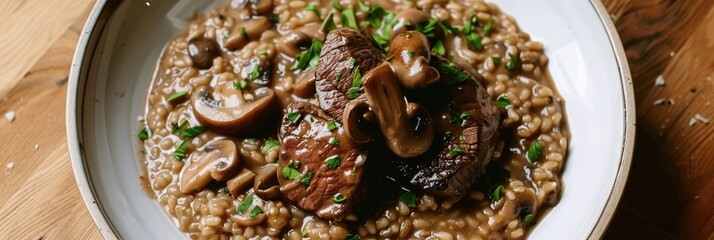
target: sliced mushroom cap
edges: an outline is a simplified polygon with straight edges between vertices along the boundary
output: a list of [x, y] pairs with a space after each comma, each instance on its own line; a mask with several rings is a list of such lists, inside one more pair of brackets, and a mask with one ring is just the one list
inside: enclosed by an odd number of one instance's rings
[[398, 35], [392, 40], [387, 56], [394, 56], [389, 62], [393, 69], [402, 87], [407, 90], [416, 90], [423, 89], [432, 85], [438, 81], [440, 77], [439, 72], [433, 67], [428, 64], [431, 58], [429, 42], [425, 35], [419, 32], [413, 31], [408, 31]]
[[189, 56], [192, 62], [193, 66], [199, 69], [207, 69], [211, 68], [213, 64], [213, 60], [222, 54], [220, 48], [214, 39], [206, 38], [201, 36], [189, 40], [188, 46], [188, 50]]
[[394, 17], [397, 22], [393, 27], [390, 37], [393, 39], [400, 34], [408, 30], [410, 26], [415, 26], [422, 21], [430, 19], [430, 16], [426, 13], [420, 10], [411, 8], [401, 11]]
[[[409, 158], [417, 156], [427, 151], [430, 147], [432, 143], [434, 135], [433, 123], [429, 115], [426, 111], [420, 111], [412, 120], [408, 116], [408, 103], [402, 92], [398, 82], [391, 68], [387, 63], [383, 63], [366, 74], [363, 79], [364, 89], [370, 106], [376, 118], [384, 139], [389, 149], [397, 155], [403, 158]], [[411, 108], [416, 108], [414, 104]]]
[[316, 88], [315, 69], [313, 68], [304, 73], [297, 78], [293, 88], [293, 93], [297, 96], [303, 98], [313, 98], [316, 93]]
[[258, 169], [255, 173], [256, 175], [254, 183], [254, 192], [262, 199], [273, 199], [281, 195], [280, 188], [278, 180], [277, 169], [277, 164], [268, 164]]
[[245, 168], [243, 168], [236, 176], [231, 179], [227, 181], [227, 186], [232, 196], [238, 196], [240, 192], [250, 187], [254, 180], [255, 174], [251, 171]]
[[[239, 226], [244, 227], [255, 226], [264, 222], [267, 214], [265, 212], [264, 203], [260, 198], [254, 197], [253, 201], [243, 213], [239, 212], [236, 212], [230, 215], [229, 217], [233, 222]], [[260, 213], [251, 213], [257, 208], [261, 209]], [[246, 201], [245, 197], [250, 196], [246, 194], [243, 201]]]
[[291, 31], [281, 37], [279, 41], [276, 42], [276, 49], [281, 52], [291, 57], [295, 57], [310, 46], [311, 42], [311, 38], [306, 34], [298, 31]]
[[[513, 191], [515, 198], [511, 200], [504, 197], [496, 204], [497, 208], [500, 204], [500, 209], [497, 211], [503, 216], [512, 216], [504, 219], [513, 219], [519, 217], [520, 214], [526, 213], [536, 213], [538, 209], [536, 194], [533, 190], [529, 188], [525, 188], [524, 190], [519, 192]], [[509, 223], [505, 221], [495, 223], [498, 225], [505, 225]]]
[[250, 19], [242, 21], [234, 27], [229, 38], [224, 42], [224, 47], [229, 50], [233, 51], [241, 49], [244, 46], [251, 41], [259, 40], [263, 32], [271, 28], [272, 24], [270, 20], [266, 17], [257, 17]]
[[347, 103], [343, 115], [343, 128], [347, 136], [353, 141], [358, 144], [365, 143], [373, 139], [375, 134], [374, 133], [369, 125], [369, 117], [372, 113], [369, 108], [370, 108], [369, 104], [363, 99], [356, 99]]
[[211, 142], [204, 146], [199, 150], [192, 153], [189, 158], [190, 165], [182, 170], [180, 178], [180, 190], [184, 193], [191, 193], [200, 190], [213, 180], [224, 181], [230, 178], [238, 169], [240, 161], [237, 149], [232, 140], [226, 139]]
[[224, 133], [244, 133], [252, 129], [264, 119], [268, 119], [275, 109], [276, 97], [274, 91], [268, 88], [262, 88], [255, 90], [254, 94], [245, 94], [243, 90], [237, 89], [226, 83], [216, 87], [215, 91], [206, 86], [198, 87], [194, 92], [191, 97], [193, 112], [202, 123], [213, 130]]

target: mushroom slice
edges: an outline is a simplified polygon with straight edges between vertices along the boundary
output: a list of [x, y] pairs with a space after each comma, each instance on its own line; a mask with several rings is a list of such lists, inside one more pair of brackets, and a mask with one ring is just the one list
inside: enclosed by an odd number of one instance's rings
[[244, 94], [245, 90], [235, 89], [227, 83], [218, 86], [213, 92], [211, 88], [206, 86], [198, 87], [192, 95], [191, 100], [194, 113], [201, 122], [213, 130], [224, 133], [244, 133], [257, 125], [260, 121], [269, 117], [274, 110], [276, 99], [275, 93], [270, 88], [261, 88], [256, 90], [254, 94]]
[[403, 158], [409, 158], [417, 156], [427, 151], [430, 147], [433, 141], [434, 133], [432, 120], [426, 111], [419, 111], [415, 118], [411, 119], [408, 116], [408, 103], [402, 92], [395, 76], [391, 68], [387, 63], [383, 63], [366, 74], [363, 79], [365, 92], [369, 103], [376, 118], [384, 139], [389, 149], [397, 155]]
[[224, 43], [224, 47], [229, 50], [234, 51], [238, 50], [245, 46], [248, 42], [257, 40], [261, 37], [262, 33], [271, 28], [272, 24], [267, 17], [257, 17], [242, 21], [233, 29], [230, 36]]
[[191, 193], [200, 190], [213, 180], [224, 181], [232, 177], [239, 166], [240, 160], [238, 156], [238, 152], [236, 147], [232, 140], [228, 139], [223, 139], [209, 143], [197, 151], [191, 154], [188, 161], [190, 165], [182, 170], [180, 178], [180, 189], [182, 193]]
[[246, 204], [244, 210], [237, 211], [228, 217], [237, 225], [243, 227], [255, 226], [260, 224], [264, 222], [267, 217], [265, 211], [265, 207], [266, 203], [261, 199], [257, 197], [252, 197], [252, 194], [248, 193], [244, 197], [241, 205]]
[[247, 189], [254, 180], [255, 174], [250, 170], [243, 168], [237, 175], [231, 179], [227, 181], [227, 186], [232, 196], [238, 196], [240, 193], [240, 191]]
[[274, 5], [273, 6], [272, 0], [235, 0], [231, 1], [231, 7], [237, 9], [241, 8], [243, 9], [247, 9], [254, 15], [266, 15], [272, 13]]
[[345, 108], [343, 115], [343, 125], [347, 136], [356, 143], [360, 144], [368, 142], [374, 138], [374, 133], [370, 131], [368, 124], [369, 120], [367, 119], [369, 115], [373, 114], [369, 109], [369, 104], [365, 101], [361, 99], [356, 99], [348, 102]]
[[279, 183], [277, 177], [277, 164], [269, 164], [260, 168], [255, 172], [256, 176], [254, 182], [254, 192], [262, 199], [273, 199], [281, 195]]
[[413, 31], [408, 31], [398, 35], [392, 41], [387, 56], [394, 56], [389, 62], [393, 69], [395, 74], [398, 78], [402, 87], [407, 90], [417, 90], [426, 88], [438, 82], [440, 75], [436, 69], [428, 64], [431, 58], [429, 42], [425, 35], [419, 32]]
[[406, 31], [411, 27], [415, 26], [421, 22], [429, 19], [431, 17], [425, 12], [417, 9], [409, 8], [398, 13], [395, 17], [396, 24], [393, 26], [392, 31], [390, 35], [391, 39], [393, 39], [397, 36]]

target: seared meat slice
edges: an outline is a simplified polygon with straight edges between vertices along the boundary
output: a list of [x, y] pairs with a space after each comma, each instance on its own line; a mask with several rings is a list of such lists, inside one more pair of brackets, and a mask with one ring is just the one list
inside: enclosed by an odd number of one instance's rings
[[[430, 99], [421, 102], [425, 105], [434, 120], [436, 138], [429, 151], [417, 157], [408, 159], [390, 158], [396, 169], [396, 175], [402, 180], [433, 194], [449, 197], [458, 197], [464, 194], [475, 182], [478, 176], [489, 162], [498, 137], [497, 131], [500, 119], [499, 111], [488, 95], [484, 88], [473, 78], [481, 78], [476, 72], [464, 67], [459, 67], [439, 58], [430, 63], [441, 71], [440, 87], [414, 98]], [[461, 82], [459, 79], [467, 76], [460, 74], [470, 74], [469, 78]], [[443, 70], [452, 70], [451, 74]]]
[[322, 218], [341, 221], [359, 205], [364, 203], [369, 198], [364, 198], [366, 181], [362, 181], [369, 166], [365, 165], [367, 161], [367, 151], [361, 148], [351, 141], [344, 133], [342, 128], [335, 124], [334, 120], [315, 105], [303, 102], [293, 102], [287, 107], [280, 130], [279, 135], [282, 146], [279, 158], [278, 169], [278, 177], [282, 193], [289, 199], [295, 202], [304, 209], [315, 213]]
[[[349, 28], [338, 28], [329, 32], [326, 38], [320, 54], [320, 60], [316, 69], [316, 88], [320, 106], [323, 110], [337, 121], [341, 123], [343, 111], [348, 101], [359, 97], [363, 97], [363, 92], [358, 84], [352, 85], [355, 78], [355, 74], [359, 71], [360, 75], [364, 75], [368, 71], [384, 61], [383, 53], [367, 36], [356, 30]], [[349, 95], [348, 93], [353, 86], [355, 88]]]

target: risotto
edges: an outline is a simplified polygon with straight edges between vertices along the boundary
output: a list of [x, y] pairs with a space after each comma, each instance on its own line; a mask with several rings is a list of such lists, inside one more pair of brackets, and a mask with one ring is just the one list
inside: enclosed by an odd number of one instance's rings
[[521, 31], [512, 17], [500, 11], [496, 5], [479, 0], [347, 0], [336, 1], [234, 0], [191, 18], [187, 30], [168, 42], [158, 63], [146, 103], [144, 126], [138, 134], [143, 144], [142, 155], [146, 173], [141, 182], [166, 210], [181, 231], [193, 239], [522, 239], [557, 202], [563, 187], [559, 179], [566, 155], [569, 137], [562, 100], [549, 79], [544, 46]]

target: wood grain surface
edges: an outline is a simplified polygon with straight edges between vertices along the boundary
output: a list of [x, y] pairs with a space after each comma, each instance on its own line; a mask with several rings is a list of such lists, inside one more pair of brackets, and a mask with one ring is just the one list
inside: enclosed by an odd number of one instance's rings
[[[605, 239], [714, 239], [714, 108], [711, 104], [714, 99], [714, 0], [602, 0], [608, 9], [622, 39], [632, 71], [635, 88], [638, 124], [635, 153], [631, 171], [621, 204], [606, 235]], [[87, 211], [76, 186], [68, 155], [65, 133], [65, 108], [66, 82], [74, 49], [85, 20], [93, 4], [92, 0], [1, 0], [0, 6], [0, 109], [0, 239], [102, 239]], [[698, 114], [713, 121], [708, 125], [698, 122], [690, 127], [690, 120]], [[6, 112], [14, 112], [15, 120], [11, 122], [4, 118]], [[662, 87], [654, 83], [659, 76], [666, 81]]]

